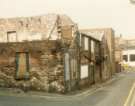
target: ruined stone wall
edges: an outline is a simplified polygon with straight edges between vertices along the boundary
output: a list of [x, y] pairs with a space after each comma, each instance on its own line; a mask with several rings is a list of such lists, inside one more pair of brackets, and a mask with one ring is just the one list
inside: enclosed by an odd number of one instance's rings
[[[17, 43], [1, 43], [0, 46], [0, 86], [3, 87], [15, 87], [23, 89], [35, 90], [46, 91], [60, 92], [64, 92], [64, 74], [63, 57], [63, 53], [61, 43], [56, 41], [41, 41], [37, 42], [33, 42]], [[30, 64], [29, 79], [25, 80], [17, 80], [15, 79], [16, 71], [16, 66], [15, 62], [16, 52], [26, 52], [26, 50], [29, 54], [29, 62]]]
[[105, 49], [104, 50], [105, 52], [104, 57], [106, 55], [107, 57], [106, 62], [108, 63], [106, 63], [108, 67], [107, 71], [108, 69], [110, 72], [108, 74], [108, 78], [110, 78], [115, 72], [115, 40], [114, 36], [115, 38], [114, 32], [111, 28], [110, 29], [106, 29], [105, 31], [104, 42], [103, 41], [104, 45], [106, 43]]
[[[73, 21], [67, 16], [65, 15], [49, 14], [47, 15], [40, 16], [28, 17], [20, 17], [16, 18], [0, 19], [0, 42], [21, 42], [25, 41], [42, 40], [48, 39], [53, 40], [57, 40], [59, 38], [58, 35], [58, 31], [57, 27], [61, 26], [62, 27], [66, 26], [67, 27], [71, 27], [71, 29], [73, 32], [74, 33], [76, 29], [75, 30], [75, 25]], [[8, 36], [8, 32], [13, 32], [15, 33], [14, 37], [13, 34], [10, 36]], [[57, 24], [58, 16], [59, 18], [59, 24], [58, 26], [58, 22]], [[70, 35], [66, 35], [71, 37], [72, 35], [72, 34]]]
[[115, 40], [115, 61], [119, 63], [122, 61], [122, 49], [120, 45], [120, 43], [122, 39], [121, 37], [116, 37]]
[[[73, 49], [76, 45], [74, 41], [76, 34], [77, 27], [75, 24], [68, 16], [64, 15], [53, 14], [49, 14], [47, 15], [31, 17], [20, 17], [16, 18], [0, 19], [0, 75], [0, 86], [7, 87], [13, 87], [26, 88], [36, 90], [63, 92], [64, 92], [65, 88], [64, 75], [64, 50], [69, 51], [66, 49]], [[29, 80], [15, 80], [16, 74], [17, 65], [16, 60], [16, 51], [17, 53], [22, 52], [27, 52], [29, 55], [30, 69], [29, 73], [30, 75]], [[74, 59], [73, 62], [74, 63]]]

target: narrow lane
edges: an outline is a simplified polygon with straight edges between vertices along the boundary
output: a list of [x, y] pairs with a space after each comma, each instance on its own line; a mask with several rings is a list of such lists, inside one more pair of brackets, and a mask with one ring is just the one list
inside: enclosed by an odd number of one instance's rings
[[126, 100], [133, 85], [135, 81], [135, 73], [133, 72], [132, 72], [125, 74], [121, 74], [117, 79], [117, 81], [115, 81], [100, 89], [95, 93], [92, 95], [87, 96], [86, 100], [85, 98], [83, 102], [87, 104], [91, 104], [88, 106], [124, 106], [124, 104]]
[[114, 81], [98, 89], [93, 93], [84, 93], [84, 95], [78, 96], [74, 96], [73, 94], [72, 98], [71, 98], [67, 96], [63, 96], [63, 98], [59, 98], [53, 99], [44, 97], [44, 98], [39, 97], [23, 96], [10, 95], [6, 93], [3, 96], [3, 91], [0, 91], [0, 106], [124, 106], [124, 104], [128, 96], [133, 84], [135, 81], [135, 72], [131, 72], [127, 73], [122, 73], [118, 74]]

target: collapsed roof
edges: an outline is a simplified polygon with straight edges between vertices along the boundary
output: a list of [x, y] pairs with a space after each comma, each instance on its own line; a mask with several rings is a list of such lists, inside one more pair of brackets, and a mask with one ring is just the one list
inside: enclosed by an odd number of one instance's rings
[[68, 26], [75, 27], [76, 25], [69, 17], [65, 15], [52, 14], [48, 14], [46, 15], [31, 17], [26, 17], [12, 18], [4, 19], [0, 19], [0, 41], [5, 41], [6, 39], [5, 34], [7, 34], [7, 32], [12, 31], [16, 31], [18, 35], [20, 38], [21, 39], [25, 38], [30, 39], [35, 37], [35, 39], [49, 39], [47, 38], [51, 35], [53, 38], [55, 40], [58, 34], [57, 29], [58, 26]]
[[103, 35], [104, 37], [104, 32], [103, 31], [101, 32], [97, 31], [91, 32], [93, 31], [80, 30], [81, 33], [86, 34], [86, 35], [91, 37], [99, 41], [102, 41]]

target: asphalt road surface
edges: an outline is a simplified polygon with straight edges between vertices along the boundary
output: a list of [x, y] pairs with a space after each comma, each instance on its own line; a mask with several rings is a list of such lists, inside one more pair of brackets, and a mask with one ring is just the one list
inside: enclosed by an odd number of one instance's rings
[[125, 102], [126, 102], [133, 85], [135, 82], [135, 72], [124, 72], [115, 76], [114, 80], [110, 81], [109, 83], [105, 84], [93, 91], [89, 90], [87, 90], [82, 93], [75, 95], [63, 95], [59, 96], [54, 94], [41, 96], [39, 95], [20, 94], [16, 94], [10, 93], [6, 91], [0, 90], [0, 106], [124, 106]]

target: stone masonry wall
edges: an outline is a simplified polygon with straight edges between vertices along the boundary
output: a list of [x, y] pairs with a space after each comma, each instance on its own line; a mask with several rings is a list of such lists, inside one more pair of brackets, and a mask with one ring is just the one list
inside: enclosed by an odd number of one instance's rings
[[[58, 38], [58, 30], [57, 28], [59, 25], [55, 25], [59, 16], [59, 22], [60, 26], [64, 27], [64, 26], [68, 27], [72, 27], [74, 33], [75, 29], [75, 25], [73, 21], [67, 16], [65, 15], [49, 14], [47, 15], [40, 16], [28, 17], [22, 17], [12, 18], [4, 19], [0, 19], [0, 42], [21, 42], [26, 41], [41, 40], [45, 40], [49, 38], [51, 40], [57, 40]], [[8, 36], [8, 33], [14, 32], [15, 37], [14, 35], [13, 37], [13, 33], [11, 36]], [[73, 35], [69, 35], [67, 36], [71, 36]]]
[[[17, 88], [33, 90], [48, 91], [64, 92], [64, 74], [63, 57], [63, 53], [61, 43], [56, 41], [41, 41], [39, 42], [33, 42], [15, 43], [1, 43], [0, 46], [0, 86], [3, 87], [13, 87]], [[26, 50], [29, 54], [30, 66], [30, 79], [26, 80], [16, 80], [15, 77], [16, 70], [15, 57], [16, 52], [25, 52]]]

